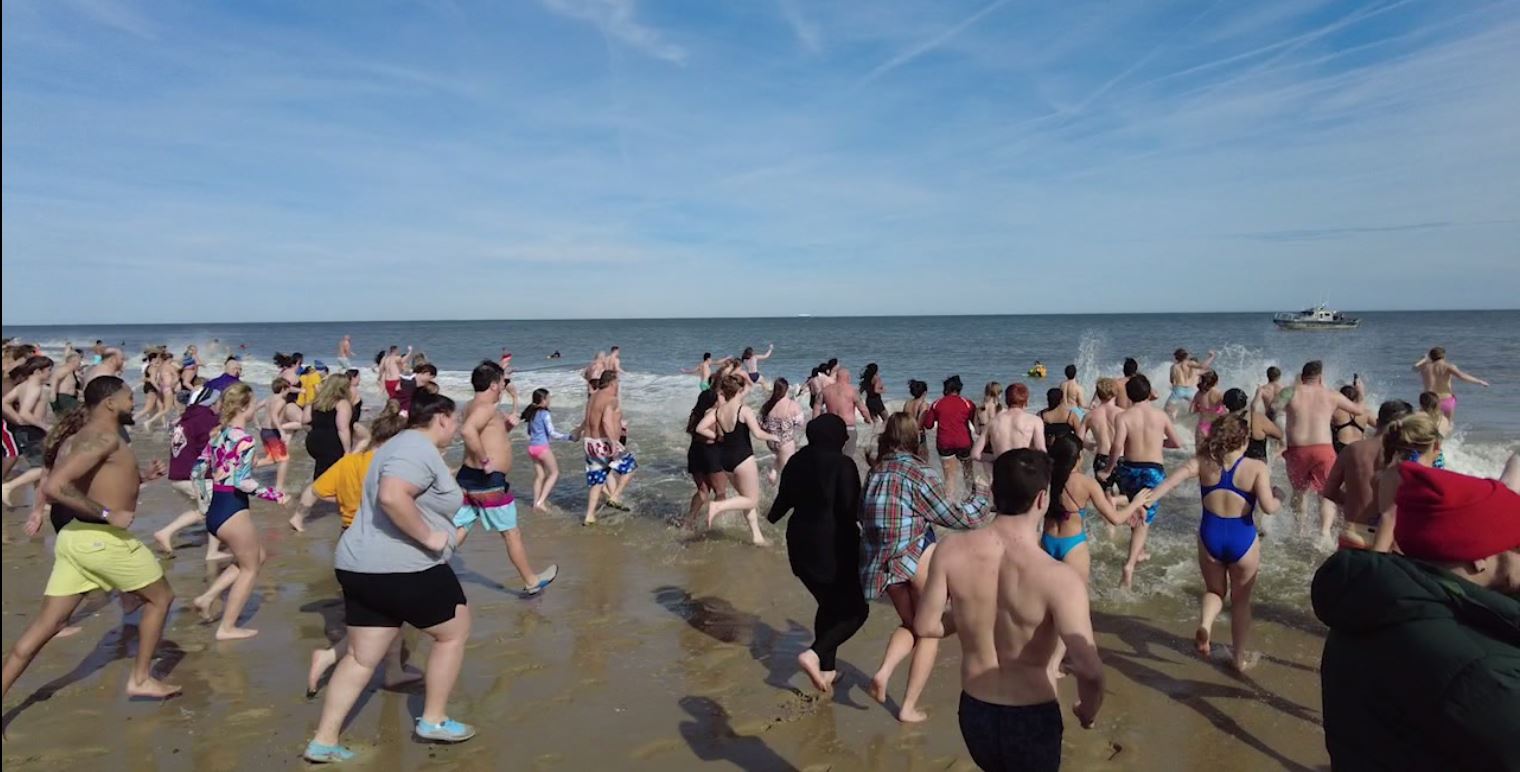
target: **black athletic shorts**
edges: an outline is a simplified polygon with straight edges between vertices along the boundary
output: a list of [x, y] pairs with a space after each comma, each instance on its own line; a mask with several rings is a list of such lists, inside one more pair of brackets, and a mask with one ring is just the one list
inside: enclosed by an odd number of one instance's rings
[[1025, 706], [1008, 706], [984, 702], [964, 693], [960, 697], [959, 722], [964, 741], [973, 760], [981, 769], [990, 772], [1055, 772], [1060, 768], [1063, 727], [1059, 703], [1055, 701]]
[[347, 625], [358, 627], [400, 627], [404, 623], [419, 629], [429, 628], [454, 619], [457, 606], [468, 604], [463, 590], [452, 568], [446, 564], [440, 564], [421, 572], [375, 574], [335, 570], [337, 579], [343, 591]]
[[937, 448], [938, 455], [942, 458], [954, 457], [963, 461], [970, 459], [971, 447], [962, 447], [960, 448]]

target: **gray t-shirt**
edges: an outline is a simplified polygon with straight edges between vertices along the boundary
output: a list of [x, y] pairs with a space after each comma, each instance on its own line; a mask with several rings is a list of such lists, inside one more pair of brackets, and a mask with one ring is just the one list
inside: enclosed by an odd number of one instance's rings
[[[346, 571], [381, 574], [420, 572], [447, 561], [455, 546], [454, 516], [463, 503], [463, 494], [436, 447], [428, 437], [419, 431], [409, 430], [390, 439], [376, 451], [365, 478], [360, 507], [351, 525], [340, 538], [335, 555], [335, 568]], [[426, 524], [448, 535], [448, 546], [440, 553], [435, 553], [402, 532], [379, 505], [380, 480], [388, 477], [399, 478], [419, 488], [421, 492], [416, 501]]]

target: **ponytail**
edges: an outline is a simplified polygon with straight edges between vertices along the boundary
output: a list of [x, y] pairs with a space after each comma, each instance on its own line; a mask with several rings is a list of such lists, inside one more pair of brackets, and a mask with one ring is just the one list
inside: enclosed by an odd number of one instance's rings
[[1047, 451], [1052, 463], [1050, 482], [1050, 497], [1049, 514], [1054, 515], [1061, 507], [1061, 497], [1070, 478], [1080, 461], [1083, 443], [1073, 434], [1063, 433], [1053, 438]]

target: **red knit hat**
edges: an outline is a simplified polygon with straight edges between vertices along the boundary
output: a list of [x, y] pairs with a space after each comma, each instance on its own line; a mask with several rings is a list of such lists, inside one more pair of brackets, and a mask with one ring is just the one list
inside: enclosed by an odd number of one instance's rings
[[1395, 540], [1401, 553], [1415, 558], [1447, 562], [1473, 561], [1520, 548], [1520, 496], [1496, 480], [1478, 478], [1405, 461], [1399, 468], [1401, 480], [1395, 499], [1397, 514]]

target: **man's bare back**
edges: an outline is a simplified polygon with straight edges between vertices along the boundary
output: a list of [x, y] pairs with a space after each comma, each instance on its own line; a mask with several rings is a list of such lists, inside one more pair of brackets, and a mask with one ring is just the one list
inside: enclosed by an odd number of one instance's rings
[[995, 458], [1010, 450], [1025, 448], [1032, 448], [1045, 451], [1044, 423], [1040, 418], [1020, 408], [1007, 408], [994, 417], [988, 424], [986, 430], [977, 440], [972, 450], [973, 457], [979, 457], [982, 451], [989, 449]]
[[1350, 400], [1338, 392], [1325, 387], [1317, 377], [1310, 382], [1300, 381], [1287, 405], [1286, 412], [1286, 443], [1288, 447], [1295, 447], [1331, 444], [1331, 420], [1335, 410], [1341, 409], [1352, 415], [1361, 416], [1367, 415], [1367, 408]]
[[859, 415], [870, 421], [869, 414], [862, 401], [858, 390], [842, 375], [838, 381], [824, 388], [821, 394], [821, 411], [838, 416], [845, 421], [847, 427], [854, 427], [856, 423], [856, 416]]
[[480, 469], [488, 469], [484, 461], [489, 461], [489, 471], [510, 472], [512, 462], [511, 447], [508, 437], [507, 417], [499, 411], [497, 399], [490, 396], [478, 394], [468, 403], [463, 426], [478, 434], [484, 458], [478, 457], [467, 442], [463, 462], [465, 466]]
[[1174, 425], [1167, 415], [1147, 401], [1133, 406], [1119, 414], [1114, 421], [1114, 437], [1109, 454], [1111, 458], [1110, 465], [1115, 466], [1121, 457], [1130, 462], [1141, 463], [1161, 463], [1163, 459], [1163, 447], [1180, 448], [1180, 440]]
[[1380, 515], [1376, 508], [1375, 485], [1376, 474], [1381, 468], [1383, 441], [1380, 436], [1372, 436], [1348, 445], [1338, 456], [1325, 487], [1325, 495], [1341, 506], [1348, 521], [1368, 525], [1376, 525]]
[[1114, 401], [1108, 401], [1091, 410], [1085, 420], [1084, 436], [1089, 432], [1093, 439], [1093, 447], [1096, 453], [1107, 455], [1112, 447], [1114, 431], [1114, 421], [1122, 411]]

